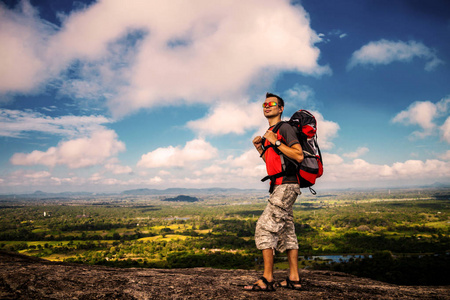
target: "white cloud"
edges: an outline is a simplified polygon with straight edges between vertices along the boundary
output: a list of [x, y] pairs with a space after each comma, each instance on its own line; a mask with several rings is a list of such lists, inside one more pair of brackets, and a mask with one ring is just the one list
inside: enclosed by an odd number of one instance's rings
[[325, 153], [322, 153], [323, 164], [328, 166], [329, 165], [339, 165], [343, 163], [344, 161], [340, 156], [336, 154], [332, 154], [327, 152], [323, 152]]
[[213, 175], [224, 174], [230, 170], [228, 168], [224, 168], [220, 166], [216, 165], [211, 165], [201, 170], [195, 171], [194, 170], [194, 175], [197, 176], [208, 175], [206, 176]]
[[2, 109], [0, 109], [0, 136], [21, 138], [26, 136], [26, 133], [31, 132], [38, 132], [61, 135], [71, 137], [88, 134], [90, 132], [104, 128], [101, 124], [110, 123], [110, 120], [103, 116], [69, 116], [51, 117], [37, 112]]
[[254, 177], [261, 178], [267, 175], [266, 171], [266, 167], [263, 161], [256, 150], [253, 148], [236, 157], [230, 156], [225, 160], [221, 162], [222, 165], [230, 167], [230, 173], [234, 176], [256, 178]]
[[29, 92], [35, 90], [40, 84], [51, 76], [49, 72], [46, 72], [46, 62], [43, 58], [46, 48], [46, 38], [55, 32], [55, 28], [49, 24], [38, 19], [37, 13], [31, 6], [27, 0], [20, 3], [20, 9], [12, 10], [6, 9], [4, 5], [0, 4], [0, 39], [0, 55], [1, 59], [0, 68], [0, 93], [5, 92]]
[[[394, 186], [398, 185], [431, 184], [437, 181], [447, 182], [450, 178], [450, 161], [434, 160], [410, 160], [403, 162], [398, 162], [390, 165], [374, 164], [361, 159], [356, 159], [349, 163], [344, 162], [340, 155], [324, 152], [323, 156], [324, 166], [324, 176], [318, 180], [318, 187], [324, 186], [341, 188], [343, 183], [348, 187]], [[253, 148], [237, 156], [230, 156], [222, 160], [209, 160], [205, 167], [196, 169], [187, 176], [182, 172], [171, 177], [167, 182], [180, 185], [210, 186], [251, 187], [258, 187], [263, 189], [267, 187], [267, 183], [261, 183], [260, 179], [266, 175], [265, 164]]]
[[417, 133], [416, 135], [420, 136], [424, 136], [429, 135], [435, 126], [433, 122], [437, 112], [436, 106], [432, 103], [428, 101], [424, 102], [416, 102], [410, 105], [407, 110], [402, 111], [393, 118], [393, 123], [402, 123], [408, 125], [418, 125], [425, 130], [423, 133]]
[[[246, 103], [244, 99], [240, 102], [235, 100], [231, 106], [229, 103], [222, 102], [212, 109], [208, 115], [201, 119], [187, 122], [187, 127], [194, 131], [200, 136], [230, 134], [228, 133], [242, 134], [249, 130], [256, 129], [256, 134], [260, 134], [266, 130], [268, 126], [267, 119], [264, 118], [261, 105], [263, 100], [255, 103]], [[331, 140], [336, 137], [339, 129], [339, 125], [332, 121], [325, 120], [319, 112], [315, 111], [311, 111], [315, 116], [318, 123], [318, 133], [321, 149], [329, 149], [333, 147]], [[302, 101], [311, 101], [314, 93], [313, 90], [306, 86], [296, 86], [284, 93], [287, 97], [286, 104], [291, 106], [296, 105], [295, 102]], [[287, 120], [291, 117], [284, 114], [283, 119]]]
[[444, 123], [440, 128], [442, 140], [443, 140], [450, 144], [450, 117], [448, 117]]
[[[440, 117], [447, 114], [450, 107], [450, 98], [446, 97], [435, 104], [429, 101], [420, 101], [412, 103], [407, 109], [397, 114], [392, 120], [392, 122], [407, 125], [416, 125], [422, 128], [422, 131], [416, 131], [412, 133], [412, 138], [423, 138], [431, 135], [437, 131], [435, 122]], [[450, 143], [450, 121], [447, 120], [441, 127], [440, 126], [442, 139]]]
[[163, 180], [162, 181], [161, 177], [157, 176], [154, 177], [149, 179], [148, 180], [147, 182], [151, 184], [157, 184], [162, 182]]
[[108, 186], [114, 185], [119, 186], [144, 186], [155, 185], [159, 184], [164, 181], [161, 177], [157, 176], [150, 178], [145, 178], [141, 177], [137, 178], [133, 178], [126, 180], [115, 178], [107, 178], [103, 177], [103, 175], [99, 173], [95, 173], [89, 178], [90, 184], [94, 183], [97, 186], [105, 185]]
[[[228, 98], [246, 89], [250, 83], [257, 83], [260, 78], [274, 78], [280, 69], [294, 70], [308, 74], [319, 74], [329, 71], [317, 65], [319, 50], [311, 45], [319, 39], [310, 28], [306, 12], [299, 6], [292, 7], [287, 1], [267, 1], [215, 2], [213, 6], [199, 0], [193, 8], [191, 2], [188, 9], [184, 5], [172, 6], [166, 13], [181, 21], [169, 27], [160, 26], [156, 35], [150, 34], [142, 41], [141, 50], [137, 57], [130, 80], [130, 86], [111, 103], [114, 112], [125, 104], [124, 99], [131, 99], [124, 108], [129, 110], [130, 104], [138, 107], [151, 106], [163, 99], [168, 103], [177, 103], [182, 99], [189, 102], [209, 102]], [[155, 24], [145, 24], [153, 32], [156, 24], [162, 21], [154, 16]], [[182, 41], [180, 46], [168, 47], [168, 43], [174, 40]], [[159, 5], [153, 9], [156, 15], [163, 8]]]
[[409, 160], [403, 163], [399, 162], [394, 164], [392, 167], [393, 171], [400, 176], [403, 176], [407, 178], [412, 178], [417, 179], [417, 177], [424, 177], [432, 175], [434, 178], [439, 177], [450, 177], [450, 165], [448, 162], [444, 162], [437, 160], [426, 160], [425, 162], [417, 160]]
[[28, 154], [24, 153], [15, 153], [10, 160], [13, 165], [43, 165], [51, 167], [59, 165], [65, 165], [71, 168], [77, 168], [93, 166], [103, 163], [109, 158], [125, 150], [125, 146], [122, 142], [117, 140], [117, 134], [111, 130], [104, 129], [93, 132], [89, 136], [61, 142], [55, 147], [51, 147], [45, 152], [36, 150]]
[[347, 33], [342, 32], [342, 30], [336, 29], [331, 31], [326, 34], [322, 33], [318, 34], [321, 39], [320, 43], [328, 43], [332, 41], [336, 37], [338, 37], [340, 39], [347, 37]]
[[0, 184], [7, 186], [30, 186], [43, 185], [48, 184], [51, 180], [51, 174], [47, 171], [20, 170], [17, 170], [8, 174], [7, 174], [0, 180]]
[[391, 165], [382, 165], [372, 164], [361, 159], [355, 159], [352, 163], [330, 164], [324, 163], [324, 174], [320, 181], [324, 181], [327, 184], [346, 182], [348, 186], [360, 183], [367, 186], [376, 186], [380, 184], [385, 185], [394, 186], [399, 183], [406, 184], [431, 184], [438, 180], [448, 181], [450, 178], [450, 161], [430, 160], [423, 161], [417, 160], [410, 160], [403, 162], [397, 162]]
[[89, 181], [93, 182], [97, 182], [100, 181], [103, 177], [101, 173], [98, 172], [93, 174], [89, 177]]
[[158, 173], [159, 175], [164, 176], [170, 175], [171, 173], [165, 170], [160, 170]]
[[446, 152], [439, 156], [439, 158], [446, 161], [450, 161], [450, 150], [447, 150]]
[[[60, 186], [66, 189], [71, 186], [96, 187], [97, 191], [99, 186], [123, 186], [132, 187], [155, 186], [161, 188], [173, 186], [194, 187], [201, 187], [212, 186], [250, 188], [267, 188], [267, 183], [261, 183], [260, 179], [266, 175], [265, 165], [253, 148], [237, 156], [232, 156], [219, 160], [210, 159], [204, 162], [203, 167], [187, 170], [179, 169], [172, 174], [167, 172], [158, 172], [159, 175], [149, 175], [133, 177], [125, 180], [118, 178], [106, 178], [103, 173], [96, 172], [86, 179], [70, 174], [66, 176], [54, 176], [46, 171], [30, 171], [20, 170], [3, 177], [0, 181], [0, 185], [10, 187], [27, 185], [38, 187]], [[409, 160], [388, 165], [380, 165], [371, 163], [361, 159], [356, 159], [349, 163], [345, 163], [343, 159], [337, 155], [328, 152], [323, 153], [324, 165], [324, 174], [317, 183], [319, 189], [324, 186], [342, 188], [344, 183], [346, 187], [373, 187], [404, 185], [424, 185], [439, 182], [448, 182], [450, 178], [450, 155], [447, 150], [439, 159], [425, 160]]]
[[418, 57], [426, 60], [425, 70], [430, 71], [434, 69], [444, 62], [436, 56], [435, 51], [418, 42], [414, 41], [405, 42], [401, 41], [395, 42], [382, 39], [382, 40], [369, 43], [353, 53], [348, 65], [349, 70], [350, 69], [358, 65], [377, 65], [381, 64], [386, 65], [396, 61], [408, 62], [412, 60], [413, 58]]
[[231, 155], [223, 159], [212, 162], [208, 166], [198, 170], [193, 173], [200, 184], [202, 182], [207, 182], [219, 184], [222, 186], [238, 186], [242, 187], [251, 186], [260, 181], [260, 179], [267, 176], [265, 164], [255, 149], [251, 149], [238, 156]]
[[[107, 100], [112, 111], [118, 116], [137, 109], [163, 103], [167, 105], [183, 102], [194, 103], [212, 103], [243, 94], [252, 84], [268, 86], [281, 71], [288, 70], [314, 75], [329, 73], [330, 68], [317, 65], [320, 50], [313, 45], [321, 40], [310, 27], [309, 16], [300, 5], [291, 5], [289, 1], [268, 0], [224, 1], [212, 3], [208, 0], [199, 0], [191, 2], [179, 1], [170, 4], [163, 1], [131, 1], [110, 0], [99, 1], [84, 9], [73, 12], [62, 19], [61, 27], [57, 28], [40, 19], [38, 14], [27, 1], [23, 1], [23, 9], [13, 11], [1, 6], [0, 32], [1, 56], [5, 63], [0, 66], [0, 92], [29, 92], [64, 73], [65, 80], [61, 91], [76, 98], [101, 96]], [[66, 72], [74, 68], [79, 71], [78, 78], [68, 78]]]
[[293, 87], [283, 93], [284, 98], [288, 106], [291, 102], [292, 103], [298, 104], [300, 101], [303, 105], [306, 102], [312, 102], [313, 99], [315, 94], [314, 90], [310, 87], [305, 85], [295, 84]]
[[131, 167], [127, 166], [123, 166], [118, 164], [112, 163], [108, 163], [104, 165], [104, 168], [108, 171], [116, 175], [123, 174], [131, 174], [133, 171]]
[[242, 134], [250, 129], [261, 127], [263, 124], [267, 124], [267, 122], [263, 115], [261, 103], [252, 103], [248, 104], [243, 101], [238, 101], [234, 100], [229, 103], [221, 103], [216, 107], [204, 118], [197, 120], [188, 122], [187, 127], [196, 132], [201, 136], [208, 135], [219, 135], [231, 133]]
[[85, 178], [81, 178], [76, 176], [71, 176], [73, 177], [51, 177], [51, 181], [48, 183], [47, 184], [59, 186], [81, 186], [86, 184], [86, 180]]
[[354, 152], [344, 154], [345, 157], [352, 158], [357, 158], [369, 152], [369, 149], [366, 147], [358, 147], [356, 151]]
[[40, 171], [36, 172], [32, 172], [23, 174], [24, 179], [25, 178], [36, 179], [47, 178], [51, 176], [51, 174], [47, 171]]
[[336, 122], [325, 120], [322, 114], [316, 111], [310, 111], [315, 116], [317, 123], [317, 131], [318, 143], [321, 150], [328, 150], [334, 147], [334, 144], [330, 141], [337, 136], [337, 133], [340, 128]]
[[122, 185], [131, 186], [147, 186], [158, 185], [164, 182], [164, 179], [159, 176], [153, 176], [155, 177], [145, 178], [133, 178], [128, 180], [122, 181], [120, 181], [121, 186]]
[[165, 148], [159, 148], [146, 154], [142, 155], [140, 160], [137, 165], [139, 167], [151, 168], [170, 167], [182, 167], [191, 162], [209, 160], [217, 155], [217, 149], [203, 139], [198, 139], [187, 142], [184, 148], [170, 146]]

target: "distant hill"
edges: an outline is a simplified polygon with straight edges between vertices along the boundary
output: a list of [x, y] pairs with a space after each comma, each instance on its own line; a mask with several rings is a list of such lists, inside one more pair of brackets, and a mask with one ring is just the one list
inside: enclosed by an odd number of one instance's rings
[[32, 193], [22, 194], [2, 194], [3, 197], [7, 197], [12, 198], [17, 196], [22, 198], [37, 199], [49, 198], [49, 199], [78, 197], [83, 196], [105, 195], [107, 194], [101, 194], [89, 192], [69, 192], [71, 191], [63, 192], [52, 193], [50, 192], [45, 192], [38, 190]]
[[427, 186], [423, 186], [426, 187], [442, 188], [450, 188], [450, 183], [435, 182], [434, 184]]
[[94, 196], [117, 195], [131, 195], [135, 196], [144, 195], [153, 195], [157, 196], [170, 195], [200, 195], [198, 194], [206, 195], [233, 194], [267, 193], [267, 190], [249, 189], [225, 188], [206, 188], [202, 189], [186, 188], [170, 188], [162, 190], [163, 189], [153, 189], [143, 188], [141, 189], [134, 189], [128, 190], [118, 193], [117, 192], [105, 193], [83, 192], [84, 191], [74, 192], [69, 191], [65, 192], [55, 192], [55, 193], [38, 190], [32, 193], [14, 194], [0, 194], [2, 197], [12, 198], [16, 196], [23, 198], [32, 198], [36, 199], [51, 198], [67, 198], [83, 196]]
[[[42, 199], [47, 198], [51, 199], [56, 198], [66, 198], [90, 196], [125, 195], [135, 196], [146, 195], [160, 196], [175, 195], [188, 195], [192, 196], [203, 195], [231, 195], [258, 194], [267, 195], [267, 189], [249, 189], [227, 188], [219, 188], [179, 188], [157, 189], [152, 189], [146, 188], [125, 190], [122, 192], [85, 192], [81, 191], [77, 192], [72, 191], [60, 192], [55, 192], [55, 193], [38, 190], [32, 193], [0, 194], [4, 198], [14, 198], [17, 196], [22, 198], [35, 199]], [[339, 193], [348, 191], [373, 192], [389, 189], [395, 190], [400, 189], [450, 189], [450, 183], [436, 183], [430, 185], [419, 187], [396, 187], [374, 188], [367, 188], [357, 189], [353, 188], [343, 189], [324, 189], [320, 191], [325, 192], [329, 194], [331, 192]]]
[[201, 189], [187, 188], [169, 188], [164, 190], [143, 188], [145, 189], [138, 189], [126, 190], [121, 193], [123, 195], [186, 195], [209, 194], [233, 194], [246, 193], [265, 192], [264, 190], [248, 189], [226, 188], [205, 188]]
[[160, 201], [177, 202], [198, 202], [199, 200], [198, 198], [184, 195], [179, 195], [179, 196], [172, 198], [167, 198]]
[[47, 194], [39, 190], [36, 191], [32, 194], [35, 195], [39, 195], [37, 196], [45, 195]]

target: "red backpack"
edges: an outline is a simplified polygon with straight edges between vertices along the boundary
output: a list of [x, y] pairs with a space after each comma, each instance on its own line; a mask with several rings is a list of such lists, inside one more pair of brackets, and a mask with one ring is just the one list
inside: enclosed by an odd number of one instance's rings
[[[315, 184], [317, 178], [321, 177], [323, 173], [323, 165], [322, 156], [317, 141], [317, 122], [314, 116], [309, 111], [303, 110], [299, 110], [295, 112], [287, 123], [291, 125], [296, 133], [298, 139], [303, 150], [304, 158], [300, 164], [285, 156], [276, 148], [274, 148], [275, 150], [280, 156], [282, 164], [282, 172], [274, 175], [264, 177], [262, 180], [263, 182], [270, 179], [272, 183], [269, 192], [273, 191], [275, 180], [277, 178], [285, 175], [285, 164], [284, 160], [286, 159], [295, 164], [297, 168], [296, 174], [301, 188], [309, 188], [312, 194], [317, 194], [311, 187]], [[280, 122], [271, 130], [276, 133], [284, 122]], [[265, 148], [261, 156], [263, 155], [270, 146]]]

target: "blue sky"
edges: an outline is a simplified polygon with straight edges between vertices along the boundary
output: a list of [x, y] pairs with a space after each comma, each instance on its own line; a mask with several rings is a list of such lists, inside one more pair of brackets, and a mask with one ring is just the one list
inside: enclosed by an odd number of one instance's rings
[[278, 94], [286, 100], [284, 117], [288, 117], [298, 109], [308, 109], [317, 116], [319, 142], [324, 158], [324, 174], [316, 186], [318, 191], [333, 188], [398, 187], [450, 182], [450, 4], [446, 1], [371, 1], [349, 0], [335, 1], [307, 0], [294, 2], [274, 0], [223, 1], [1, 1], [0, 10], [0, 193], [76, 191], [115, 192], [133, 188], [208, 187], [264, 188], [268, 185], [259, 181], [265, 174], [265, 167], [251, 143], [252, 138], [263, 133], [267, 126], [261, 107], [266, 90]]

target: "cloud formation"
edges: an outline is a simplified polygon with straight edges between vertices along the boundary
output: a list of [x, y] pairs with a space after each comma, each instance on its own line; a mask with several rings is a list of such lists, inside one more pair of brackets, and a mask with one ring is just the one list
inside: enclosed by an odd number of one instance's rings
[[210, 135], [220, 135], [232, 133], [238, 134], [242, 134], [249, 130], [257, 128], [267, 124], [267, 122], [263, 115], [261, 105], [262, 102], [248, 104], [243, 101], [235, 101], [235, 104], [227, 103], [222, 103], [213, 108], [208, 115], [201, 119], [188, 122], [186, 126], [201, 136]]
[[[413, 103], [406, 109], [397, 114], [392, 120], [393, 123], [398, 123], [406, 125], [415, 125], [420, 127], [423, 131], [414, 131], [412, 134], [412, 138], [423, 138], [439, 132], [436, 123], [439, 118], [448, 114], [450, 107], [450, 98], [446, 97], [435, 104], [429, 101], [418, 101]], [[447, 118], [444, 124], [439, 128], [442, 139], [450, 144], [450, 118]]]
[[442, 140], [443, 140], [450, 144], [450, 117], [448, 117], [444, 123], [440, 128]]
[[349, 163], [342, 163], [328, 164], [321, 179], [332, 185], [333, 182], [338, 183], [344, 182], [348, 183], [352, 182], [360, 187], [362, 183], [376, 186], [377, 182], [384, 186], [391, 181], [390, 186], [394, 186], [399, 183], [412, 185], [417, 184], [433, 184], [435, 180], [447, 180], [450, 175], [450, 162], [433, 159], [423, 161], [419, 160], [408, 160], [404, 162], [397, 162], [391, 165], [379, 165], [370, 163], [361, 159], [356, 159]]
[[408, 62], [417, 57], [426, 60], [425, 70], [431, 71], [444, 62], [438, 58], [434, 50], [427, 47], [423, 44], [419, 42], [413, 41], [404, 42], [400, 41], [395, 42], [382, 39], [382, 40], [369, 43], [353, 53], [347, 67], [350, 69], [358, 65], [380, 65], [378, 64], [386, 65], [396, 61]]
[[308, 86], [304, 85], [295, 84], [293, 87], [283, 93], [284, 97], [289, 102], [301, 102], [303, 103], [313, 98], [315, 93], [313, 89]]
[[[151, 107], [157, 103], [169, 104], [226, 101], [233, 95], [243, 95], [250, 85], [261, 81], [270, 82], [284, 69], [311, 75], [327, 74], [331, 69], [317, 64], [320, 52], [314, 45], [321, 40], [310, 27], [308, 15], [300, 5], [292, 6], [289, 1], [261, 0], [211, 2], [207, 0], [186, 1], [176, 1], [170, 5], [160, 1], [128, 1], [125, 6], [121, 0], [100, 1], [64, 17], [60, 29], [41, 19], [35, 9], [26, 0], [13, 12], [0, 4], [0, 28], [8, 28], [0, 33], [0, 42], [3, 59], [9, 63], [0, 65], [0, 92], [30, 92], [50, 80], [56, 80], [64, 73], [61, 93], [71, 94], [74, 98], [85, 96], [92, 98], [101, 97], [106, 100], [113, 113], [122, 115], [143, 107]], [[67, 73], [76, 74], [76, 78], [69, 78]]]
[[0, 2], [0, 6], [0, 41], [0, 56], [3, 60], [0, 64], [0, 93], [11, 92], [31, 92], [40, 86], [44, 81], [49, 79], [51, 75], [46, 68], [49, 61], [45, 58], [47, 47], [47, 37], [51, 36], [55, 32], [56, 28], [50, 24], [39, 20], [37, 11], [30, 5], [28, 1], [21, 1], [17, 10], [9, 10]]
[[103, 116], [72, 116], [72, 115], [56, 117], [51, 117], [38, 112], [3, 109], [0, 108], [0, 136], [8, 137], [23, 138], [27, 136], [26, 134], [30, 132], [36, 132], [59, 135], [71, 137], [88, 134], [93, 131], [104, 128], [102, 124], [110, 123], [109, 119]]
[[363, 155], [368, 152], [369, 152], [369, 149], [366, 147], [358, 147], [356, 151], [344, 154], [345, 157], [352, 158], [357, 158]]
[[187, 142], [184, 148], [170, 146], [165, 148], [159, 148], [146, 154], [142, 155], [137, 165], [139, 167], [149, 168], [172, 167], [182, 167], [191, 162], [209, 160], [217, 155], [218, 151], [217, 149], [203, 139], [198, 139]]
[[450, 161], [450, 150], [447, 150], [444, 154], [440, 155], [439, 158], [446, 161]]
[[105, 170], [106, 170], [116, 175], [123, 174], [130, 174], [133, 172], [132, 168], [128, 166], [124, 166], [117, 163], [116, 160], [111, 160], [111, 161], [105, 164], [104, 166]]
[[317, 123], [317, 130], [318, 142], [321, 149], [326, 150], [332, 149], [335, 145], [330, 141], [336, 137], [340, 127], [336, 122], [325, 120], [322, 114], [316, 111], [310, 111], [315, 116]]
[[93, 166], [103, 163], [108, 159], [125, 150], [125, 144], [117, 139], [117, 134], [112, 130], [103, 129], [92, 132], [90, 136], [61, 142], [55, 147], [50, 147], [46, 152], [36, 150], [29, 153], [16, 153], [11, 157], [10, 162], [14, 165], [22, 165], [26, 166], [37, 165], [44, 165], [50, 167], [54, 167], [58, 165], [64, 165], [72, 169]]

